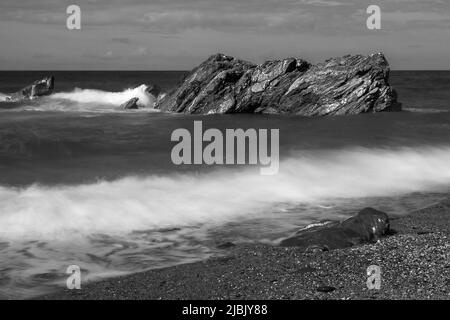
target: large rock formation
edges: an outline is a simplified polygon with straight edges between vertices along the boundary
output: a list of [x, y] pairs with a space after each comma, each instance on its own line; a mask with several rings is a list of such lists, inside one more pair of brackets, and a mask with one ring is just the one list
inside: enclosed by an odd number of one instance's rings
[[213, 55], [190, 73], [175, 90], [168, 94], [155, 106], [163, 111], [195, 114], [254, 113], [296, 114], [306, 116], [314, 116], [356, 114], [366, 112], [397, 111], [401, 109], [394, 90], [388, 83], [389, 73], [389, 65], [383, 54], [379, 53], [368, 56], [356, 55], [330, 59], [315, 66], [301, 59], [292, 58], [267, 62], [257, 65], [222, 54]]
[[53, 92], [54, 86], [54, 77], [50, 76], [41, 80], [36, 81], [32, 84], [28, 86], [17, 92], [10, 95], [7, 100], [10, 101], [20, 101], [26, 99], [31, 99], [42, 96], [49, 95]]
[[319, 226], [299, 230], [296, 235], [284, 240], [279, 244], [282, 246], [292, 246], [299, 247], [306, 251], [313, 250], [328, 250], [349, 247], [358, 244], [374, 241], [389, 232], [390, 226], [389, 219], [386, 213], [370, 208], [365, 208], [356, 215], [342, 222], [334, 222]]

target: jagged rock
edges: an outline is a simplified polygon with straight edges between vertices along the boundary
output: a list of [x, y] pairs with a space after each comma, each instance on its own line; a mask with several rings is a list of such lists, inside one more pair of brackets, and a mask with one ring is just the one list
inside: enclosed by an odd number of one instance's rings
[[120, 106], [121, 109], [128, 110], [135, 109], [139, 109], [138, 103], [139, 99], [140, 98], [134, 97], [136, 98], [133, 98], [124, 103]]
[[367, 112], [392, 111], [399, 111], [402, 105], [397, 102], [396, 93], [389, 84], [389, 64], [382, 53], [367, 56], [357, 55], [333, 58], [314, 66], [301, 59], [293, 58], [268, 62], [258, 65], [221, 54], [213, 55], [190, 73], [177, 88], [160, 100], [155, 106], [163, 111], [196, 114], [253, 113], [297, 114], [305, 116], [314, 116], [355, 114]]
[[53, 92], [54, 86], [54, 76], [50, 76], [41, 80], [39, 80], [17, 92], [12, 94], [8, 97], [8, 101], [18, 101], [26, 99], [31, 99], [42, 96], [49, 95]]
[[319, 250], [324, 251], [341, 248], [349, 247], [358, 244], [375, 241], [388, 233], [390, 228], [389, 219], [386, 213], [370, 208], [365, 208], [356, 215], [342, 222], [334, 222], [319, 226], [299, 230], [296, 235], [282, 241], [279, 245], [287, 247], [293, 246], [302, 248], [305, 251], [310, 251]]
[[153, 95], [155, 98], [156, 100], [160, 95], [162, 90], [161, 89], [158, 85], [152, 84], [148, 86], [146, 90], [149, 94]]

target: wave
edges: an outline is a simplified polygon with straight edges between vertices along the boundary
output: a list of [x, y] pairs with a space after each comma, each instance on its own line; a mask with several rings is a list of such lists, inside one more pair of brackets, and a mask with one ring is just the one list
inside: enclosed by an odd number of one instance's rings
[[0, 93], [0, 102], [4, 102], [7, 101], [8, 95], [7, 95]]
[[261, 176], [253, 169], [237, 170], [224, 169], [204, 174], [188, 174], [152, 175], [145, 177], [128, 177], [111, 182], [101, 181], [92, 184], [54, 187], [35, 185], [19, 189], [0, 186], [0, 236], [8, 238], [65, 238], [71, 235], [102, 233], [112, 234], [160, 228], [223, 223], [236, 220], [242, 215], [247, 218], [273, 212], [273, 208], [279, 203], [312, 203], [329, 199], [391, 196], [444, 188], [446, 193], [450, 184], [450, 146], [409, 149], [365, 149], [361, 148], [336, 151], [303, 152], [294, 154], [280, 164], [280, 172], [274, 176]]
[[[70, 92], [61, 92], [55, 93], [49, 96], [39, 98], [31, 101], [27, 100], [16, 104], [17, 110], [38, 111], [68, 111], [72, 112], [76, 111], [89, 112], [109, 112], [124, 111], [119, 108], [122, 104], [135, 97], [139, 98], [138, 104], [140, 107], [139, 111], [150, 111], [157, 112], [153, 108], [157, 98], [147, 91], [148, 86], [141, 85], [135, 88], [130, 88], [120, 92], [111, 92], [93, 89], [83, 89], [77, 88]], [[2, 99], [3, 95], [0, 93], [0, 102], [6, 100], [6, 96]]]
[[449, 110], [432, 108], [428, 108], [412, 107], [407, 107], [402, 109], [405, 111], [417, 113], [440, 113], [449, 112]]
[[135, 97], [139, 98], [138, 104], [142, 107], [153, 107], [155, 102], [155, 97], [146, 91], [148, 87], [145, 84], [132, 89], [127, 89], [121, 92], [109, 92], [91, 89], [80, 89], [78, 88], [71, 92], [61, 93], [56, 93], [50, 96], [51, 99], [62, 99], [80, 103], [91, 103], [108, 104], [118, 106]]

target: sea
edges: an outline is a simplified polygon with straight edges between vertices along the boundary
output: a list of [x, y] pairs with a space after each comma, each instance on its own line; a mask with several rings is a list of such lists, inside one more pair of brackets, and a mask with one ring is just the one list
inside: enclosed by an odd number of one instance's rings
[[[326, 220], [342, 220], [369, 206], [384, 211], [395, 218], [445, 199], [450, 191], [450, 71], [391, 71], [390, 81], [403, 104], [403, 112], [314, 118], [291, 115], [191, 115], [163, 113], [153, 109], [154, 98], [145, 91], [147, 84], [157, 84], [167, 93], [182, 80], [187, 72], [119, 71], [98, 72], [62, 71], [0, 71], [0, 298], [11, 299], [30, 298], [65, 288], [71, 265], [80, 267], [83, 284], [101, 279], [202, 260], [225, 254], [220, 244], [231, 242], [237, 245], [259, 244], [274, 245], [304, 226]], [[256, 165], [175, 165], [170, 156], [175, 143], [171, 139], [172, 132], [181, 127], [193, 131], [194, 121], [202, 121], [204, 129], [279, 129], [279, 171], [275, 175], [263, 176]], [[55, 75], [55, 90], [50, 96], [19, 103], [6, 102], [7, 95], [49, 75]], [[132, 97], [139, 97], [143, 107], [137, 110], [121, 110], [120, 105]]]

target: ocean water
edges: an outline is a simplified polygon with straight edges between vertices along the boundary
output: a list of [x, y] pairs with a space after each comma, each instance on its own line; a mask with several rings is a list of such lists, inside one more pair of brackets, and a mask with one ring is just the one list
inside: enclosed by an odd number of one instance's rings
[[[183, 77], [185, 72], [0, 72], [0, 298], [27, 298], [65, 286], [67, 267], [75, 264], [81, 267], [84, 281], [195, 261], [222, 254], [217, 245], [225, 242], [274, 244], [304, 225], [327, 219], [342, 219], [369, 205], [396, 217], [446, 198], [450, 188], [450, 72], [392, 72], [391, 83], [397, 90], [405, 112], [310, 119], [296, 116], [230, 115], [200, 116], [165, 114], [152, 109], [153, 98], [145, 93], [145, 85], [153, 82], [169, 92]], [[171, 133], [178, 128], [193, 129], [194, 120], [202, 120], [204, 128], [234, 129], [236, 128], [280, 129], [280, 169], [276, 176], [261, 176], [257, 166], [175, 166], [169, 157], [174, 143], [170, 141]], [[23, 103], [4, 102], [7, 94], [51, 73], [56, 77], [55, 92], [50, 96]], [[141, 110], [122, 111], [119, 104], [137, 95], [143, 103]]]

